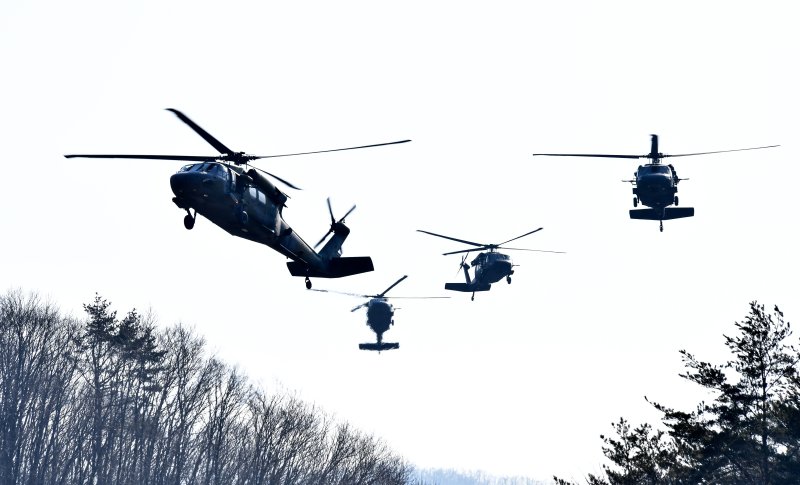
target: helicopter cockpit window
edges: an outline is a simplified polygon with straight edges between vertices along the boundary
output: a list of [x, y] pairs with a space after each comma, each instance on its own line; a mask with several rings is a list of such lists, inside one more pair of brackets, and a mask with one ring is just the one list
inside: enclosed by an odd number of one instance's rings
[[226, 179], [227, 177], [227, 173], [226, 169], [222, 166], [218, 164], [210, 164], [207, 170], [207, 174]]
[[664, 165], [651, 165], [647, 166], [640, 167], [640, 175], [655, 174], [669, 174], [669, 167]]
[[187, 172], [192, 170], [192, 167], [193, 169], [195, 165], [193, 164], [183, 166], [180, 170], [180, 172]]

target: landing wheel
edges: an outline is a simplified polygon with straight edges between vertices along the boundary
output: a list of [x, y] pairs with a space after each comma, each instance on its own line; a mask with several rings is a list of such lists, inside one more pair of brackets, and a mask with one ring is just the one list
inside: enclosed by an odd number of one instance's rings
[[633, 206], [636, 207], [638, 206], [638, 199], [639, 198], [635, 197], [633, 199]]
[[475, 297], [475, 296], [474, 292], [471, 297], [471, 301], [474, 301]]
[[187, 230], [191, 230], [194, 227], [195, 223], [195, 217], [194, 217], [187, 213], [187, 214], [184, 218], [184, 225]]
[[663, 232], [663, 221], [660, 221], [660, 232]]
[[312, 288], [312, 284], [310, 279], [307, 276], [305, 279], [305, 285], [307, 289], [311, 289]]
[[679, 205], [679, 200], [678, 196], [675, 196], [674, 199], [674, 205], [677, 206]]
[[512, 277], [508, 276], [506, 278], [507, 283], [510, 284], [511, 284], [511, 278]]

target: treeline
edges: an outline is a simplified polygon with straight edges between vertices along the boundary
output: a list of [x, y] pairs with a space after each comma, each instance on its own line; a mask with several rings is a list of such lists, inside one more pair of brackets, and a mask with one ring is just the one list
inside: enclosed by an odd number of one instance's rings
[[158, 331], [151, 319], [131, 310], [121, 319], [99, 295], [85, 307], [86, 320], [64, 317], [54, 305], [16, 290], [0, 296], [0, 484], [175, 484], [408, 484], [412, 468], [379, 440], [333, 420], [317, 408], [288, 395], [269, 394], [251, 385], [241, 372], [208, 355], [203, 339], [181, 325]]
[[[634, 427], [624, 418], [613, 424], [613, 436], [601, 436], [604, 454], [611, 463], [603, 466], [604, 476], [589, 475], [586, 482], [592, 485], [706, 484], [765, 485], [800, 484], [800, 375], [798, 371], [800, 352], [790, 341], [791, 328], [777, 305], [771, 313], [754, 301], [745, 320], [736, 323], [737, 333], [734, 337], [723, 336], [732, 355], [731, 360], [718, 364], [703, 361], [685, 350], [680, 351], [686, 371], [680, 377], [707, 389], [710, 401], [698, 403], [693, 410], [683, 411], [649, 401], [662, 415], [662, 424], [658, 428], [647, 423]], [[567, 481], [554, 477], [558, 485], [570, 485]]]
[[528, 477], [516, 476], [497, 476], [481, 471], [465, 471], [450, 469], [417, 469], [414, 474], [419, 485], [546, 485], [545, 482], [534, 480]]

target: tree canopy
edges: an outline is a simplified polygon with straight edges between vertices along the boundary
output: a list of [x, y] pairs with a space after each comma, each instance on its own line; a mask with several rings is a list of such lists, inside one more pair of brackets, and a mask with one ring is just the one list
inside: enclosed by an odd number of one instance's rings
[[[649, 401], [663, 416], [659, 429], [647, 424], [634, 427], [624, 418], [613, 424], [613, 436], [601, 436], [604, 454], [611, 463], [603, 466], [604, 476], [588, 475], [587, 482], [592, 485], [699, 484], [800, 484], [800, 380], [798, 376], [799, 350], [790, 343], [791, 329], [777, 305], [770, 313], [759, 302], [751, 302], [749, 313], [744, 320], [735, 323], [736, 335], [723, 337], [732, 357], [726, 362], [715, 364], [703, 361], [686, 350], [679, 351], [686, 370], [681, 377], [710, 391], [715, 398], [710, 402], [699, 402], [693, 410], [683, 411], [655, 402]], [[569, 485], [565, 480], [554, 477], [559, 485]]]

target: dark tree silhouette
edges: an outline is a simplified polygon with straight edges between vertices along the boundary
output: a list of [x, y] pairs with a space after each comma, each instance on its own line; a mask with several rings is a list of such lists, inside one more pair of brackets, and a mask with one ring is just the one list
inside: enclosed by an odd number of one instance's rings
[[[680, 411], [655, 402], [650, 403], [663, 414], [662, 422], [665, 430], [656, 430], [647, 424], [633, 428], [623, 419], [614, 425], [615, 438], [602, 436], [604, 453], [613, 465], [603, 465], [605, 477], [589, 475], [587, 482], [594, 485], [607, 484], [692, 484], [704, 483], [725, 484], [800, 484], [800, 380], [798, 376], [798, 349], [787, 343], [791, 335], [790, 326], [777, 306], [769, 313], [758, 302], [751, 302], [749, 315], [742, 321], [735, 324], [738, 332], [735, 336], [724, 336], [726, 345], [733, 356], [731, 360], [717, 365], [700, 360], [685, 350], [679, 351], [687, 371], [680, 376], [712, 392], [715, 397], [711, 403], [700, 402], [693, 411]], [[556, 478], [558, 484], [568, 484]]]

